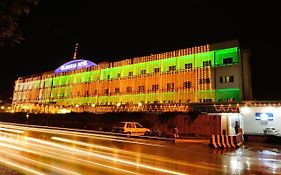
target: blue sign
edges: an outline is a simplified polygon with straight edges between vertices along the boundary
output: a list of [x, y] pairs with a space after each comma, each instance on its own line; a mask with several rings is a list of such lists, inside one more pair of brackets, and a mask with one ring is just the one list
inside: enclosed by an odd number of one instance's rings
[[96, 66], [96, 64], [90, 61], [81, 59], [79, 59], [75, 60], [77, 59], [73, 60], [62, 65], [54, 71], [56, 72], [54, 73], [58, 73], [65, 72], [78, 69], [85, 68], [93, 66]]
[[256, 120], [271, 121], [273, 121], [273, 113], [265, 113], [257, 112], [255, 118], [256, 116]]

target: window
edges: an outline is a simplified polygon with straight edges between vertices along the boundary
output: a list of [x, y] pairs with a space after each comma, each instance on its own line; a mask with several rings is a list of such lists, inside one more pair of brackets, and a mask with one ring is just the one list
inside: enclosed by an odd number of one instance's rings
[[113, 91], [117, 94], [120, 93], [120, 88], [115, 88], [115, 91]]
[[229, 82], [234, 82], [234, 76], [229, 76]]
[[225, 100], [228, 102], [234, 102], [235, 100], [235, 98], [229, 98]]
[[146, 74], [146, 70], [141, 70], [141, 75], [142, 75]]
[[144, 92], [145, 90], [145, 86], [139, 86], [139, 92]]
[[189, 63], [185, 64], [185, 69], [190, 70], [192, 69], [192, 63]]
[[205, 103], [212, 102], [212, 99], [200, 99], [200, 103], [201, 102]]
[[183, 83], [183, 88], [186, 89], [191, 89], [192, 85], [193, 84], [189, 81], [187, 81]]
[[210, 78], [204, 78], [199, 80], [199, 84], [209, 84], [210, 82]]
[[160, 72], [160, 68], [158, 67], [159, 68], [154, 68], [154, 73], [156, 73]]
[[234, 76], [224, 76], [220, 77], [220, 83], [225, 83], [234, 82]]
[[133, 124], [131, 123], [127, 123], [127, 128], [134, 128]]
[[139, 124], [137, 123], [135, 124], [136, 128], [144, 128]]
[[176, 66], [174, 64], [173, 66], [169, 66], [169, 71], [176, 71]]
[[132, 91], [132, 87], [127, 87], [126, 90], [127, 93], [131, 93]]
[[167, 83], [167, 91], [174, 91], [174, 83]]
[[104, 93], [105, 95], [109, 95], [109, 89], [105, 89]]
[[133, 76], [133, 72], [128, 72], [128, 76], [130, 77]]
[[94, 90], [94, 95], [98, 95], [98, 91], [96, 90]]
[[224, 58], [223, 60], [223, 64], [232, 64], [233, 62], [233, 58], [231, 57], [227, 58]]
[[159, 85], [158, 84], [154, 84], [153, 86], [152, 84], [152, 91], [154, 92], [159, 90]]
[[203, 61], [203, 67], [206, 67], [211, 66], [211, 60], [207, 60], [209, 61]]
[[117, 78], [120, 78], [121, 77], [121, 73], [118, 73], [117, 76]]

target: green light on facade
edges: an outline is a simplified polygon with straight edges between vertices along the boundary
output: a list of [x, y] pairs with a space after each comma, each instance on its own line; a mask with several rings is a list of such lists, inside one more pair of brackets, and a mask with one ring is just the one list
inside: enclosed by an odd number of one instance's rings
[[223, 59], [230, 58], [234, 59], [233, 60], [233, 63], [238, 63], [238, 57], [239, 59], [238, 53], [239, 55], [238, 48], [239, 47], [233, 47], [235, 48], [231, 48], [220, 50], [216, 50], [215, 53], [215, 64], [218, 66], [223, 65]]
[[226, 88], [224, 89], [217, 89], [216, 92], [216, 102], [226, 102], [228, 100], [240, 101], [241, 100], [240, 97], [240, 89], [238, 88]]
[[[183, 90], [183, 85], [178, 85], [183, 83], [188, 80], [192, 79], [193, 87], [201, 79], [205, 77], [211, 77], [212, 69], [201, 69], [206, 66], [205, 62], [210, 62], [209, 67], [225, 66], [224, 59], [231, 58], [232, 62], [226, 65], [230, 65], [238, 63], [239, 55], [239, 50], [237, 46], [232, 48], [215, 50], [200, 53], [148, 61], [139, 63], [101, 69], [95, 70], [91, 70], [78, 71], [74, 73], [57, 74], [53, 77], [34, 81], [29, 85], [32, 85], [32, 89], [42, 89], [40, 98], [41, 102], [46, 103], [50, 101], [57, 101], [57, 103], [65, 105], [72, 105], [97, 104], [104, 105], [122, 103], [122, 104], [155, 103], [153, 102], [162, 103], [197, 102], [211, 99], [214, 102], [225, 101], [229, 99], [235, 99], [235, 101], [240, 101], [241, 92], [239, 88], [211, 89], [215, 85], [209, 86], [201, 85], [196, 87], [189, 91]], [[168, 82], [167, 79], [173, 79], [176, 89], [172, 92], [166, 92], [162, 90], [166, 88]], [[21, 99], [28, 97], [28, 91], [33, 91], [25, 87], [26, 93], [19, 92], [17, 96]], [[161, 91], [151, 91], [152, 83], [147, 81], [155, 81]], [[145, 86], [146, 93], [137, 93], [139, 86]], [[111, 94], [107, 96], [103, 95], [105, 88], [109, 89]], [[129, 87], [134, 90], [133, 94], [127, 93], [125, 89]], [[122, 93], [114, 95], [115, 88], [119, 88]], [[192, 68], [189, 73], [186, 69], [191, 66]], [[92, 92], [88, 91], [97, 90], [99, 94]], [[175, 71], [171, 75], [169, 71]], [[125, 79], [129, 76], [133, 76], [129, 79]], [[182, 79], [178, 81], [179, 75]], [[159, 72], [159, 74], [155, 74], [155, 71]], [[22, 86], [27, 86], [25, 82]], [[41, 84], [45, 86], [40, 87]]]

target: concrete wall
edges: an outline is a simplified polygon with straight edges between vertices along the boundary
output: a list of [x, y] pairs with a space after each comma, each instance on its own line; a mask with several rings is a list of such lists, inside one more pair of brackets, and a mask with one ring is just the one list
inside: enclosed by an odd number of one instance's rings
[[243, 99], [246, 100], [253, 100], [252, 83], [251, 65], [250, 64], [251, 54], [250, 50], [246, 49], [248, 50], [242, 50], [241, 57], [241, 63], [240, 63], [242, 67], [241, 75], [243, 78]]
[[[235, 64], [237, 65], [225, 66], [217, 67], [215, 71], [216, 81], [216, 89], [233, 88], [240, 88], [242, 91], [242, 78], [240, 74], [241, 70], [241, 66], [239, 64]], [[224, 77], [222, 76], [234, 76], [234, 82], [224, 83], [220, 83], [220, 77]]]

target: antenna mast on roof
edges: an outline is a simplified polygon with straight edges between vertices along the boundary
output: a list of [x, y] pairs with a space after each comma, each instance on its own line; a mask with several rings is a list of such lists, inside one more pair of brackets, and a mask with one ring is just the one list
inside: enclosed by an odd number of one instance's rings
[[73, 59], [76, 59], [77, 51], [78, 47], [78, 43], [76, 43], [75, 47], [74, 56], [73, 54]]

